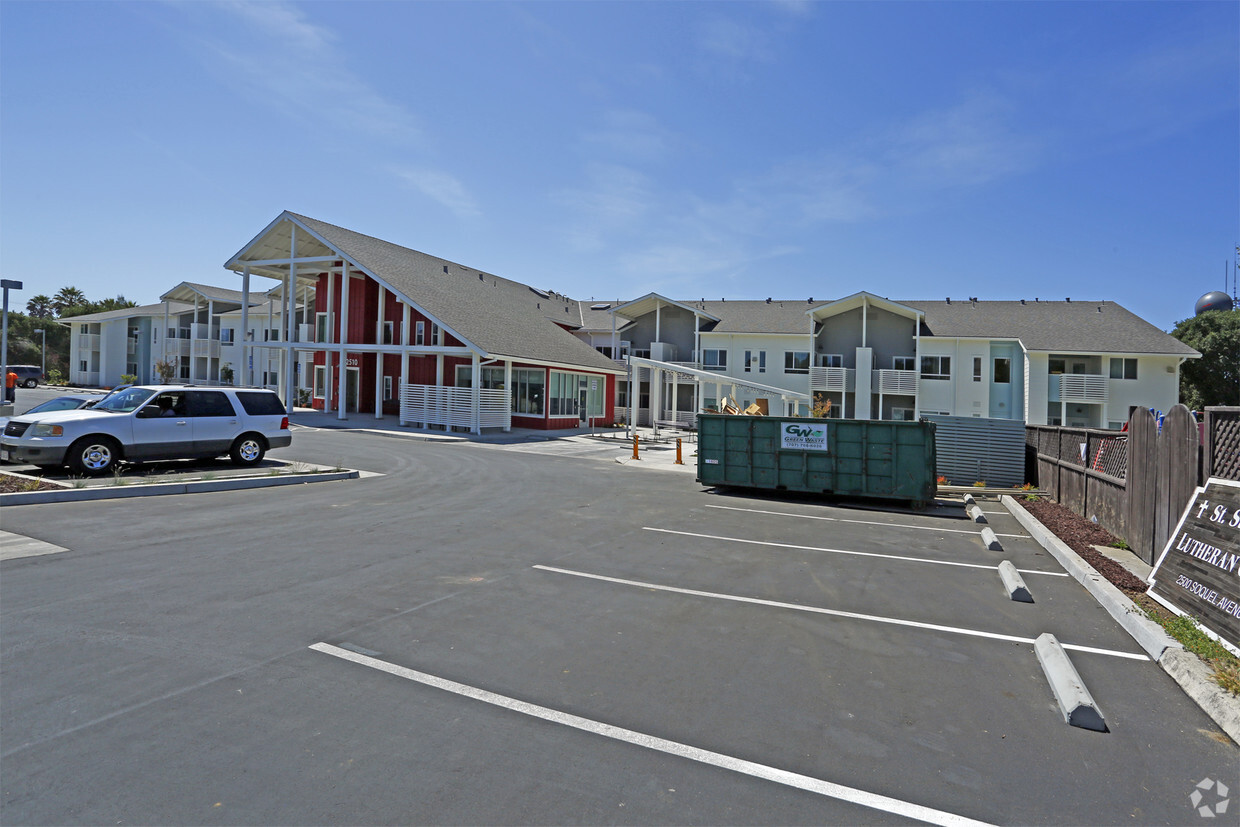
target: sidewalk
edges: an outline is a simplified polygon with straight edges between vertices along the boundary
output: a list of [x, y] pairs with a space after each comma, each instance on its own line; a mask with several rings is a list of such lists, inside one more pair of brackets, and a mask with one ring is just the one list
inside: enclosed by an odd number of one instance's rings
[[[290, 423], [302, 427], [376, 434], [419, 441], [456, 442], [499, 446], [532, 448], [539, 445], [546, 446], [546, 453], [561, 453], [581, 455], [583, 446], [595, 446], [602, 458], [610, 458], [622, 464], [653, 469], [696, 471], [696, 433], [662, 430], [656, 440], [650, 427], [637, 427], [640, 460], [632, 460], [633, 443], [623, 427], [613, 428], [595, 427], [547, 430], [514, 427], [508, 433], [498, 429], [487, 429], [478, 434], [402, 426], [397, 415], [389, 414], [379, 418], [370, 413], [351, 413], [346, 420], [340, 420], [336, 413], [296, 407]], [[682, 457], [684, 465], [675, 465], [676, 438], [682, 439]]]

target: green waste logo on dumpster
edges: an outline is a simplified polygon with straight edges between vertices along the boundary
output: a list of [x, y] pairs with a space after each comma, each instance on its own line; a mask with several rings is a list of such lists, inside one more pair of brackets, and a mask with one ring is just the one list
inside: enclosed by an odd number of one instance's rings
[[827, 432], [825, 426], [789, 422], [785, 424], [782, 430], [781, 448], [787, 450], [798, 450], [827, 451]]

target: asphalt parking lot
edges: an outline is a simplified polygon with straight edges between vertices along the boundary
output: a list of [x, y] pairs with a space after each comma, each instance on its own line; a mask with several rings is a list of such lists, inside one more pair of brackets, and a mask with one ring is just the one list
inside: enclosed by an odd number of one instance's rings
[[[380, 476], [298, 488], [4, 509], [3, 528], [67, 550], [0, 563], [0, 819], [3, 823], [884, 824], [910, 821], [1068, 824], [1195, 823], [1189, 795], [1203, 778], [1236, 779], [1238, 750], [1078, 585], [995, 504], [984, 508], [1006, 551], [987, 551], [960, 506], [946, 503], [926, 512], [704, 489], [687, 475], [603, 462], [615, 449], [439, 444], [364, 434], [301, 430], [277, 459], [363, 469]], [[1107, 719], [1106, 734], [1066, 726], [1032, 650], [1032, 639], [1045, 631], [1059, 637]], [[1016, 604], [1004, 595], [995, 567], [1004, 558], [1019, 568], [1036, 602]]]

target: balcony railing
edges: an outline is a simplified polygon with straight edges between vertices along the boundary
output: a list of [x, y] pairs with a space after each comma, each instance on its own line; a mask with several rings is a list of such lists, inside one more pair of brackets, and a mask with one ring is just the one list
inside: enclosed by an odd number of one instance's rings
[[878, 375], [877, 391], [882, 394], [910, 395], [917, 395], [919, 379], [918, 371], [886, 369], [877, 371]]
[[78, 334], [78, 345], [80, 350], [99, 350], [100, 338], [99, 334]]
[[192, 340], [193, 348], [193, 355], [196, 357], [205, 357], [214, 358], [220, 356], [220, 341], [212, 339], [196, 339]]
[[1102, 375], [1079, 374], [1050, 375], [1048, 399], [1052, 402], [1070, 401], [1096, 403], [1106, 403], [1109, 398], [1109, 378]]
[[838, 367], [810, 367], [810, 391], [822, 391], [845, 392], [854, 391], [856, 379], [854, 369]]

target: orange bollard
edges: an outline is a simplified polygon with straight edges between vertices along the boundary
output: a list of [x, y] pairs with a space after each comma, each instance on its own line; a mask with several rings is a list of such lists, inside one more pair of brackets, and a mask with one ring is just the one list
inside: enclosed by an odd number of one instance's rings
[[676, 457], [675, 464], [683, 465], [684, 463], [682, 459], [682, 439], [677, 437], [676, 453]]
[[634, 431], [633, 440], [633, 450], [632, 459], [636, 460], [640, 460], [639, 453], [639, 439], [638, 435], [636, 431]]

